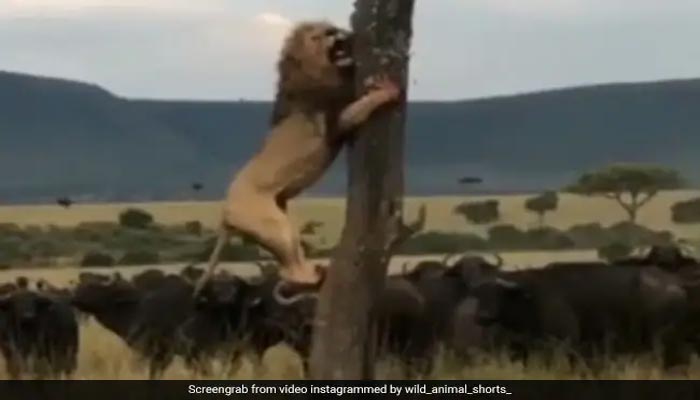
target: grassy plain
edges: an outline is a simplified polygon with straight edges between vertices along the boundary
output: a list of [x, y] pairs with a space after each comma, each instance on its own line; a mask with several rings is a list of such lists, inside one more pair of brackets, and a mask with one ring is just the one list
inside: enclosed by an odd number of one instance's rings
[[[68, 209], [53, 205], [31, 206], [0, 206], [0, 223], [15, 223], [23, 226], [34, 225], [74, 226], [81, 222], [116, 221], [120, 212], [129, 207], [141, 208], [152, 214], [157, 222], [164, 225], [179, 224], [194, 220], [200, 221], [206, 227], [215, 228], [219, 222], [221, 202], [155, 202], [149, 203], [77, 204]], [[537, 217], [524, 209], [524, 202], [530, 195], [484, 196], [458, 196], [410, 197], [405, 200], [405, 217], [410, 220], [415, 217], [420, 206], [426, 204], [428, 217], [425, 230], [484, 233], [485, 228], [469, 224], [461, 217], [453, 212], [455, 206], [465, 201], [476, 201], [488, 199], [500, 200], [501, 223], [514, 225], [523, 228], [537, 226]], [[546, 224], [559, 229], [565, 229], [574, 225], [595, 222], [608, 226], [625, 220], [625, 213], [614, 201], [603, 198], [561, 194], [559, 208], [546, 216]], [[291, 203], [291, 212], [298, 223], [314, 220], [324, 223], [318, 233], [329, 243], [336, 243], [343, 225], [345, 200], [338, 198], [301, 198]], [[700, 224], [682, 225], [674, 224], [671, 219], [671, 206], [677, 202], [700, 196], [700, 191], [675, 191], [661, 193], [640, 211], [638, 223], [654, 230], [669, 230], [678, 236], [691, 239], [700, 238]]]
[[[220, 202], [183, 202], [179, 203], [106, 204], [78, 204], [67, 210], [54, 205], [36, 206], [0, 206], [0, 223], [14, 223], [24, 226], [74, 226], [82, 222], [115, 221], [122, 210], [129, 207], [137, 207], [152, 213], [158, 223], [167, 225], [196, 220], [213, 229], [218, 222]], [[657, 379], [668, 378], [653, 361], [645, 357], [627, 360], [611, 361], [605, 369], [594, 376], [590, 371], [573, 368], [564, 360], [548, 367], [537, 363], [525, 365], [508, 361], [500, 357], [486, 357], [469, 366], [454, 364], [444, 355], [436, 355], [438, 367], [432, 377], [443, 379], [584, 379], [593, 377], [611, 379]], [[146, 370], [118, 337], [90, 320], [81, 329], [80, 363], [75, 379], [146, 379]], [[526, 195], [515, 196], [484, 196], [407, 198], [404, 216], [408, 219], [414, 218], [420, 205], [425, 203], [428, 213], [426, 230], [483, 233], [483, 229], [467, 223], [451, 211], [460, 202], [495, 198], [501, 201], [501, 222], [525, 228], [536, 225], [536, 217], [524, 210], [523, 205]], [[246, 379], [303, 379], [303, 374], [298, 356], [280, 345], [269, 350], [261, 361], [247, 357], [233, 368], [227, 363], [216, 364], [210, 377], [193, 376], [178, 360], [166, 371], [165, 379], [221, 378]], [[625, 215], [613, 201], [562, 194], [559, 210], [547, 215], [546, 224], [563, 230], [573, 225], [594, 222], [607, 226], [625, 220]], [[700, 195], [696, 190], [663, 193], [640, 212], [638, 223], [657, 230], [669, 230], [679, 237], [694, 240], [700, 239], [700, 225], [676, 225], [670, 219], [670, 208], [673, 203]], [[324, 223], [318, 234], [331, 244], [336, 242], [342, 229], [344, 201], [340, 199], [304, 198], [293, 203], [292, 212], [299, 223], [314, 219]], [[502, 254], [509, 268], [525, 268], [551, 261], [596, 259], [595, 251], [562, 251], [558, 252], [514, 252]], [[56, 268], [0, 271], [0, 282], [11, 280], [21, 274], [33, 279], [42, 277], [58, 285], [65, 285], [76, 278], [79, 272], [78, 268]], [[439, 258], [443, 255], [428, 255], [421, 257], [395, 257], [389, 270], [394, 273], [425, 258]], [[243, 275], [255, 274], [256, 270], [252, 264], [230, 263], [222, 266]], [[401, 378], [392, 362], [382, 362], [380, 376], [390, 378]], [[120, 271], [127, 277], [149, 266], [97, 269], [104, 271]], [[687, 375], [692, 379], [700, 379], [700, 365], [695, 359]], [[185, 265], [161, 265], [156, 268], [177, 270]], [[4, 367], [0, 364], [0, 379], [5, 377]]]

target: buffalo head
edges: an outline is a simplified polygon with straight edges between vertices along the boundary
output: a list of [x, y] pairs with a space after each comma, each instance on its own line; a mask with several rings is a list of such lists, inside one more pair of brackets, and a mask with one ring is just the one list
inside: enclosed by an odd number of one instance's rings
[[531, 293], [527, 287], [518, 282], [498, 277], [486, 279], [476, 284], [472, 287], [472, 295], [477, 299], [478, 303], [477, 320], [481, 325], [488, 326], [495, 324], [512, 325], [522, 325], [527, 318], [531, 318], [530, 305], [532, 298]]
[[488, 262], [484, 257], [477, 255], [464, 254], [456, 261], [449, 266], [449, 257], [445, 259], [445, 263], [448, 267], [447, 275], [460, 277], [468, 287], [478, 284], [479, 281], [497, 276], [503, 264], [503, 259], [497, 254], [493, 254], [494, 259], [494, 263]]

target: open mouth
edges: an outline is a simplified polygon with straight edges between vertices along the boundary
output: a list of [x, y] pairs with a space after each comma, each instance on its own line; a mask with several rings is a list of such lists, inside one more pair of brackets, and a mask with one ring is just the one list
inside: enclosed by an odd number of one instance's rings
[[335, 38], [332, 45], [329, 50], [329, 59], [331, 62], [339, 67], [349, 67], [355, 63], [352, 56], [352, 38], [350, 33], [341, 31], [337, 31], [334, 36]]

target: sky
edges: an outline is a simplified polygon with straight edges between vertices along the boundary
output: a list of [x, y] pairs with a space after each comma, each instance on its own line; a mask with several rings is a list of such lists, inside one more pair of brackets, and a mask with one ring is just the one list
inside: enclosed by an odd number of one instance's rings
[[[347, 27], [354, 0], [0, 0], [0, 69], [97, 83], [121, 97], [142, 98], [213, 100], [271, 99], [275, 80], [274, 65], [283, 37], [296, 21], [323, 18]], [[700, 46], [695, 42], [700, 35], [700, 0], [416, 0], [410, 95], [411, 99], [469, 99], [591, 84], [700, 77]]]

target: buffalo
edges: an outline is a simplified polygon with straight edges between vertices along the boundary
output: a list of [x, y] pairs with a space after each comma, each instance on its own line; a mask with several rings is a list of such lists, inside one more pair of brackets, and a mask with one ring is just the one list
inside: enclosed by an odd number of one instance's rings
[[6, 361], [7, 373], [14, 379], [25, 373], [31, 373], [38, 377], [69, 375], [76, 369], [79, 335], [78, 324], [74, 312], [65, 298], [30, 290], [23, 285], [18, 285], [13, 289], [8, 290], [10, 286], [4, 285], [4, 294], [0, 295], [0, 349]]
[[443, 345], [455, 355], [466, 359], [476, 349], [484, 349], [490, 341], [488, 329], [481, 326], [476, 322], [475, 300], [471, 295], [472, 287], [476, 282], [498, 273], [503, 262], [498, 256], [495, 264], [488, 263], [483, 257], [464, 255], [452, 264], [449, 257], [442, 261], [425, 261], [420, 263], [409, 273], [388, 277], [380, 302], [379, 314], [382, 343], [387, 352], [396, 354], [405, 362], [408, 373], [426, 374], [432, 367], [432, 360], [439, 345]]
[[616, 264], [643, 266], [653, 265], [668, 271], [677, 272], [685, 268], [696, 268], [700, 267], [700, 262], [694, 258], [686, 255], [679, 246], [671, 244], [666, 245], [658, 245], [652, 246], [644, 257], [632, 257], [623, 259], [616, 261]]
[[151, 377], [159, 376], [170, 363], [175, 355], [182, 355], [189, 366], [201, 369], [204, 355], [213, 353], [215, 349], [236, 340], [242, 332], [241, 321], [245, 318], [250, 285], [238, 278], [212, 280], [197, 298], [193, 297], [193, 286], [179, 276], [169, 275], [154, 283], [140, 287], [131, 282], [122, 279], [82, 281], [74, 290], [73, 303], [78, 309], [94, 316], [100, 324], [120, 337], [143, 357], [149, 361], [149, 372]]
[[549, 350], [552, 343], [587, 361], [593, 361], [597, 355], [629, 354], [654, 350], [656, 344], [663, 344], [665, 366], [673, 366], [687, 361], [684, 352], [688, 337], [688, 305], [686, 293], [677, 277], [656, 267], [631, 267], [601, 263], [550, 264], [544, 269], [504, 272], [496, 277], [482, 281], [474, 288], [474, 295], [478, 301], [477, 319], [482, 326], [497, 326], [504, 335], [499, 339], [518, 355], [525, 356], [534, 348]]
[[[309, 294], [283, 287], [278, 280], [266, 278], [254, 283], [229, 274], [219, 274], [209, 281], [197, 297], [193, 297], [193, 283], [179, 275], [148, 274], [131, 281], [116, 278], [106, 279], [92, 276], [80, 282], [74, 290], [73, 303], [78, 309], [94, 316], [100, 324], [120, 337], [133, 349], [149, 362], [150, 377], [159, 377], [176, 355], [182, 356], [190, 367], [200, 370], [206, 367], [205, 358], [218, 353], [236, 356], [242, 346], [247, 345], [260, 354], [270, 346], [284, 341], [303, 354], [308, 352], [311, 337], [310, 330], [315, 303], [315, 289]], [[154, 279], [144, 279], [146, 275]]]

